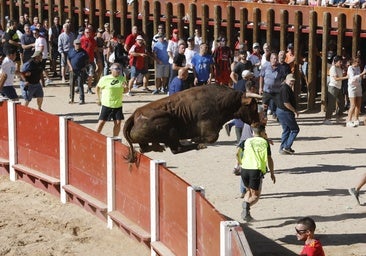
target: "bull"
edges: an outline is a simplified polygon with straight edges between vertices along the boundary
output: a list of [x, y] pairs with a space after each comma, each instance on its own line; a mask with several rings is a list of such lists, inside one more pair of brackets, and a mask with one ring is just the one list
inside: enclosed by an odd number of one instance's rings
[[139, 143], [141, 153], [153, 151], [160, 152], [164, 151], [168, 146], [173, 154], [177, 154], [196, 149], [196, 150], [204, 148], [206, 143], [213, 143], [217, 141], [220, 130], [226, 122], [234, 118], [239, 119], [249, 124], [259, 121], [258, 108], [256, 100], [245, 93], [239, 92], [225, 86], [215, 85], [207, 85], [188, 89], [145, 105], [136, 109], [132, 115], [127, 119], [124, 125], [123, 132], [124, 136], [128, 143], [130, 148], [128, 159], [129, 163], [136, 161], [133, 143]]

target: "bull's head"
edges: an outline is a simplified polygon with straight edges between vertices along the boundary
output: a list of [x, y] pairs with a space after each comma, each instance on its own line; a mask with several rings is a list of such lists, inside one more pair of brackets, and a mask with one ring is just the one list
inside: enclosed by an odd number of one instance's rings
[[255, 122], [259, 122], [260, 120], [258, 112], [258, 105], [256, 100], [255, 99], [244, 94], [242, 98], [242, 104], [241, 106], [236, 113], [234, 113], [235, 118], [239, 118], [240, 119], [244, 122], [248, 124], [251, 124]]

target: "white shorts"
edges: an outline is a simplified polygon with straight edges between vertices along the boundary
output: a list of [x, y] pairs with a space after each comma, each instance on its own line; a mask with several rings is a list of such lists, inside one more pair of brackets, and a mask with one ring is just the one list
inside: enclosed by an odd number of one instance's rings
[[361, 85], [357, 86], [349, 86], [348, 84], [348, 95], [350, 98], [361, 97], [362, 97], [362, 87]]
[[157, 64], [156, 67], [155, 77], [158, 78], [168, 78], [169, 76], [170, 65], [168, 64]]

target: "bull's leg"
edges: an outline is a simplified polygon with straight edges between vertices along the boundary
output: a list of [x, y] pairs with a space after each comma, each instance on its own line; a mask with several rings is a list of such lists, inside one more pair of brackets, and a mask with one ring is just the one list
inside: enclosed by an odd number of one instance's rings
[[146, 153], [152, 151], [159, 152], [163, 152], [165, 149], [166, 148], [158, 143], [153, 143], [150, 145], [147, 143], [141, 143], [139, 144], [140, 146], [140, 152], [142, 153]]
[[173, 146], [169, 146], [173, 154], [183, 153], [192, 150], [198, 150], [202, 149], [207, 148], [205, 144], [191, 143], [192, 144], [183, 145]]
[[139, 143], [140, 148], [140, 152], [143, 153], [149, 152], [151, 151], [150, 147], [148, 143]]

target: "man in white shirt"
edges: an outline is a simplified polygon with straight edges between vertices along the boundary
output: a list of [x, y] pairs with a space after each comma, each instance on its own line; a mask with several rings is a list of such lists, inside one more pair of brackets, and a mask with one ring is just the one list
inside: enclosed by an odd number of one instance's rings
[[16, 65], [14, 61], [16, 57], [16, 51], [12, 49], [10, 49], [7, 53], [7, 55], [3, 61], [1, 65], [0, 72], [0, 91], [2, 95], [12, 100], [18, 101], [17, 100], [19, 99], [14, 87], [13, 84], [15, 74], [20, 72], [16, 72]]
[[35, 44], [35, 52], [38, 51], [42, 52], [42, 60], [41, 64], [43, 68], [43, 74], [46, 79], [44, 83], [42, 80], [42, 84], [45, 86], [46, 86], [51, 83], [51, 81], [49, 77], [47, 72], [45, 70], [46, 62], [48, 58], [48, 46], [47, 41], [44, 37], [40, 36], [40, 32], [37, 28], [33, 30], [33, 34], [36, 39]]

